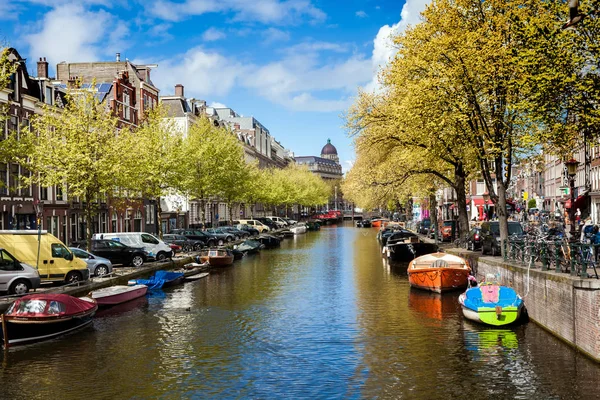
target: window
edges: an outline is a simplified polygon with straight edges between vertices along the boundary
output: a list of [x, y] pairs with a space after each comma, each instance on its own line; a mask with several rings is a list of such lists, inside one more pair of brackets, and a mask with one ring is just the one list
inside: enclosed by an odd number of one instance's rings
[[56, 200], [58, 201], [62, 201], [63, 199], [63, 189], [62, 185], [57, 185], [56, 188]]
[[45, 89], [45, 98], [44, 100], [46, 104], [51, 105], [52, 105], [53, 100], [52, 91], [52, 87], [47, 86]]
[[46, 187], [40, 187], [40, 200], [48, 200], [48, 188]]
[[[46, 301], [42, 300], [33, 299], [28, 301], [20, 302], [17, 310], [12, 310], [13, 306], [7, 313], [12, 311], [17, 314], [30, 314], [43, 313], [46, 306]], [[17, 303], [12, 303], [15, 304]]]
[[159, 241], [151, 235], [147, 234], [142, 234], [141, 237], [143, 243], [158, 244], [159, 244]]
[[122, 249], [127, 246], [121, 243], [116, 241], [111, 240], [106, 242], [105, 242], [109, 248], [115, 248]]
[[7, 164], [3, 163], [1, 164], [0, 165], [0, 194], [3, 195], [7, 195], [8, 193], [8, 187], [9, 183], [8, 176], [8, 169]]
[[89, 258], [89, 254], [83, 250], [74, 248], [72, 251], [75, 256], [82, 259], [87, 259]]
[[140, 210], [136, 210], [134, 218], [134, 231], [137, 232], [141, 231], [142, 214]]
[[71, 230], [71, 241], [74, 242], [77, 240], [77, 224], [76, 219], [77, 219], [76, 215], [72, 214], [70, 218]]
[[100, 232], [107, 232], [107, 217], [106, 213], [101, 213], [100, 216]]
[[125, 215], [125, 232], [130, 232], [131, 230], [131, 218], [129, 210], [126, 210]]
[[6, 251], [2, 250], [0, 252], [0, 270], [5, 271], [13, 271], [18, 269], [17, 263], [15, 259], [9, 254]]
[[52, 257], [55, 258], [65, 258], [70, 254], [68, 250], [61, 244], [56, 243], [52, 243], [51, 246]]
[[118, 219], [116, 211], [115, 213], [114, 211], [112, 215], [111, 226], [111, 232], [117, 232], [117, 219]]
[[18, 192], [19, 174], [19, 165], [17, 164], [11, 164], [10, 167], [10, 172], [11, 170], [10, 177], [11, 184], [10, 189], [11, 193], [17, 194], [16, 193]]
[[128, 91], [126, 89], [123, 93], [124, 113], [124, 119], [128, 121], [130, 120], [130, 96]]
[[50, 303], [48, 307], [47, 314], [58, 314], [66, 312], [66, 308], [64, 304], [60, 302], [56, 301], [50, 301]]

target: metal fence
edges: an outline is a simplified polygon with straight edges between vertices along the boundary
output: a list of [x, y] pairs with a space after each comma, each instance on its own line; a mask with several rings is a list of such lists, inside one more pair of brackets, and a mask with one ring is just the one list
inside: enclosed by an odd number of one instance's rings
[[575, 242], [570, 242], [565, 239], [551, 240], [533, 237], [524, 239], [510, 238], [502, 243], [503, 248], [504, 260], [516, 262], [531, 268], [538, 268], [544, 271], [552, 270], [559, 273], [568, 273], [574, 276], [579, 276], [583, 278], [588, 278], [593, 277], [598, 279], [597, 267], [600, 249], [600, 245], [587, 244]]

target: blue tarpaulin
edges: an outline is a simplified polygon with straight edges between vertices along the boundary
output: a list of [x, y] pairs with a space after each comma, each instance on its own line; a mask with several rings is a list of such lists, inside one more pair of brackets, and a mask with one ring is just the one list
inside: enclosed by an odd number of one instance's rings
[[149, 290], [158, 289], [162, 288], [165, 283], [174, 280], [183, 276], [183, 273], [174, 272], [170, 272], [162, 270], [158, 270], [153, 277], [152, 276], [146, 280], [140, 279], [141, 280], [136, 280], [136, 284], [143, 284], [147, 286]]

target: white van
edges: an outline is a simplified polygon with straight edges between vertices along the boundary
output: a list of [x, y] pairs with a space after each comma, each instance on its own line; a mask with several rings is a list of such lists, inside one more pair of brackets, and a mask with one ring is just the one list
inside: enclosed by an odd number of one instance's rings
[[261, 233], [270, 231], [269, 227], [263, 224], [259, 221], [258, 220], [246, 219], [238, 220], [239, 224], [244, 224], [249, 225], [254, 228], [258, 230]]
[[173, 253], [171, 247], [151, 234], [142, 232], [119, 232], [117, 233], [96, 233], [93, 235], [93, 239], [107, 239], [117, 241], [132, 247], [142, 247], [148, 253], [148, 257], [151, 259], [161, 260], [172, 257]]
[[275, 216], [268, 216], [265, 218], [268, 218], [275, 222], [280, 228], [284, 228], [284, 227], [288, 226], [288, 223], [286, 221], [279, 217]]

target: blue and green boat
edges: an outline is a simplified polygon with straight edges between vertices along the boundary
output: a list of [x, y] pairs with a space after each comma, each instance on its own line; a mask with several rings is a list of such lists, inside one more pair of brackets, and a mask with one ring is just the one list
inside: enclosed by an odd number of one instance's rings
[[522, 310], [524, 306], [522, 298], [516, 293], [514, 289], [500, 285], [496, 282], [483, 282], [480, 286], [467, 289], [467, 291], [459, 296], [459, 302], [462, 307], [463, 315], [468, 319], [488, 325], [495, 326], [502, 326], [512, 324], [519, 320]]

